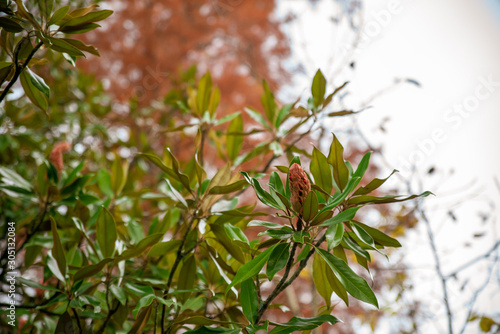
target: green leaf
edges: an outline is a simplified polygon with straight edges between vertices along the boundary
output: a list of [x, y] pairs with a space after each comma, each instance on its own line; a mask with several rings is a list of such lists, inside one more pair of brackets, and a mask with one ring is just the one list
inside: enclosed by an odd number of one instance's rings
[[113, 215], [103, 206], [97, 218], [96, 225], [96, 236], [99, 247], [104, 258], [109, 258], [113, 256], [115, 249], [115, 243], [117, 238], [117, 234], [115, 221]]
[[231, 287], [257, 275], [263, 267], [268, 260], [270, 256], [276, 245], [270, 247], [258, 255], [253, 259], [240, 267], [233, 280], [226, 289], [226, 295], [231, 288]]
[[332, 325], [342, 321], [331, 315], [321, 315], [313, 318], [292, 317], [291, 320], [286, 323], [280, 324], [276, 324], [277, 326], [270, 331], [269, 334], [287, 334], [289, 333], [314, 329], [320, 326], [324, 323], [327, 322]]
[[48, 24], [48, 26], [56, 24], [59, 24], [62, 19], [64, 18], [67, 13], [69, 9], [69, 6], [64, 6], [56, 10], [49, 20], [47, 24]]
[[366, 186], [358, 188], [353, 194], [353, 196], [361, 195], [365, 195], [380, 187], [383, 183], [393, 175], [398, 170], [393, 170], [391, 174], [386, 178], [384, 179], [380, 179], [376, 178], [369, 182]]
[[57, 279], [58, 279], [62, 282], [65, 282], [65, 276], [64, 276], [59, 268], [59, 265], [57, 261], [52, 254], [52, 250], [50, 250], [47, 254], [46, 260], [46, 264], [47, 266]]
[[125, 291], [123, 288], [113, 284], [110, 285], [110, 290], [111, 292], [117, 299], [120, 303], [120, 304], [125, 305], [127, 300], [127, 296]]
[[375, 247], [374, 243], [374, 239], [372, 238], [370, 234], [369, 234], [360, 226], [351, 223], [351, 224], [348, 225], [352, 228], [351, 229], [359, 239], [368, 245]]
[[28, 191], [30, 191], [32, 187], [30, 183], [17, 173], [13, 170], [10, 169], [2, 166], [0, 166], [0, 170], [1, 180], [5, 185], [18, 186], [16, 187], [22, 188]]
[[128, 174], [128, 162], [129, 161], [125, 160], [125, 164], [123, 164], [119, 155], [115, 155], [112, 165], [111, 183], [111, 187], [114, 194], [118, 197], [126, 183]]
[[178, 250], [179, 247], [181, 243], [181, 240], [169, 240], [171, 241], [161, 242], [156, 244], [152, 246], [152, 247], [148, 253], [147, 256], [162, 256], [172, 252]]
[[334, 133], [333, 135], [333, 139], [330, 147], [330, 151], [327, 160], [329, 164], [333, 166], [333, 177], [341, 192], [344, 190], [348, 182], [349, 178], [349, 172], [344, 160], [343, 156], [344, 148], [338, 140]]
[[100, 55], [98, 51], [94, 46], [90, 45], [88, 45], [79, 40], [73, 39], [64, 38], [60, 39], [62, 40], [78, 49], [82, 51], [84, 51], [97, 56], [101, 56]]
[[316, 192], [312, 191], [310, 191], [307, 196], [304, 202], [303, 211], [303, 218], [305, 222], [307, 222], [311, 220], [317, 215], [318, 211], [318, 206], [319, 206], [317, 197]]
[[325, 233], [328, 250], [330, 250], [334, 248], [340, 244], [342, 240], [344, 232], [344, 224], [340, 223], [341, 224], [330, 225], [327, 229]]
[[318, 69], [313, 79], [311, 90], [314, 101], [314, 105], [316, 108], [320, 106], [324, 99], [324, 97], [326, 89], [326, 80], [323, 75], [321, 71]]
[[65, 29], [71, 27], [75, 27], [104, 20], [105, 19], [110, 16], [114, 12], [111, 10], [103, 10], [99, 11], [96, 11], [88, 13], [84, 15], [75, 17], [74, 12], [71, 13], [73, 18], [64, 23], [61, 27], [60, 31], [65, 32]]
[[256, 319], [259, 306], [259, 302], [255, 286], [253, 279], [247, 279], [241, 283], [241, 287], [240, 300], [243, 312], [243, 313], [250, 323], [254, 323]]
[[363, 228], [374, 240], [377, 244], [384, 246], [393, 247], [401, 247], [401, 245], [398, 240], [397, 240], [374, 228], [368, 226], [360, 222], [356, 221], [352, 221], [352, 223], [358, 226]]
[[146, 307], [141, 309], [135, 318], [135, 321], [132, 326], [128, 333], [142, 333], [149, 320], [150, 317], [153, 309], [153, 304], [150, 304], [150, 305]]
[[285, 191], [283, 183], [280, 177], [277, 172], [275, 172], [275, 171], [271, 173], [270, 179], [270, 183], [274, 188], [277, 192], [284, 196], [285, 196]]
[[312, 159], [310, 165], [310, 170], [316, 184], [327, 193], [330, 194], [332, 191], [333, 186], [332, 177], [332, 173], [326, 157], [323, 153], [314, 147], [313, 152]]
[[378, 303], [375, 295], [365, 280], [354, 272], [344, 261], [328, 252], [320, 248], [316, 248], [318, 253], [325, 261], [329, 265], [336, 277], [347, 291], [350, 294], [354, 297], [369, 304], [373, 305], [378, 308]]
[[127, 249], [120, 254], [115, 260], [116, 262], [129, 259], [133, 257], [136, 257], [142, 254], [146, 248], [156, 243], [163, 238], [163, 233], [157, 233], [148, 236], [139, 241], [133, 248]]
[[72, 317], [71, 317], [67, 311], [66, 311], [59, 317], [54, 333], [73, 333], [78, 332], [77, 327], [74, 322]]
[[40, 12], [44, 18], [49, 18], [52, 13], [54, 2], [54, 0], [38, 0], [38, 5]]
[[94, 276], [102, 270], [106, 264], [112, 261], [112, 259], [108, 258], [106, 258], [96, 264], [86, 266], [77, 271], [73, 277], [74, 282], [76, 282], [85, 278], [89, 277]]
[[76, 57], [82, 56], [85, 57], [85, 55], [77, 48], [65, 41], [61, 39], [52, 37], [47, 37], [48, 41], [52, 44], [46, 46], [56, 51], [66, 53], [71, 56]]
[[[185, 259], [179, 274], [179, 279], [177, 287], [178, 290], [189, 290], [193, 288], [195, 283], [197, 269], [196, 264], [196, 260], [194, 254]], [[181, 303], [184, 303], [189, 297], [191, 293], [189, 292], [185, 292], [178, 294], [178, 298]]]
[[270, 229], [266, 231], [262, 232], [258, 234], [259, 236], [263, 235], [267, 235], [274, 239], [285, 240], [291, 238], [293, 235], [293, 231], [288, 227], [282, 227], [282, 229], [278, 230], [274, 230]]
[[59, 30], [60, 31], [65, 33], [66, 34], [81, 34], [86, 32], [91, 31], [99, 27], [102, 27], [98, 24], [94, 23], [86, 23], [88, 24], [84, 24], [75, 26], [61, 26]]
[[274, 96], [269, 87], [266, 81], [264, 79], [263, 84], [264, 93], [261, 97], [261, 102], [265, 110], [265, 112], [266, 116], [270, 123], [270, 124], [274, 124], [275, 123], [276, 115], [276, 104], [274, 100]]
[[245, 107], [244, 109], [247, 114], [253, 119], [259, 123], [267, 129], [271, 130], [270, 129], [269, 125], [263, 116], [258, 112], [250, 108]]
[[359, 177], [360, 179], [361, 180], [365, 173], [369, 165], [369, 161], [371, 156], [371, 152], [367, 152], [363, 157], [358, 166], [356, 170], [353, 174], [353, 177]]
[[316, 289], [320, 295], [325, 301], [328, 308], [330, 308], [331, 302], [331, 297], [333, 290], [330, 284], [334, 277], [332, 270], [328, 266], [321, 256], [315, 254], [313, 258], [313, 277], [314, 285]]
[[228, 156], [230, 161], [234, 161], [240, 152], [243, 145], [243, 135], [237, 134], [243, 132], [243, 120], [241, 114], [238, 114], [237, 117], [232, 120], [228, 128], [228, 133], [226, 141], [226, 148]]
[[20, 32], [24, 30], [22, 26], [15, 21], [9, 18], [5, 17], [0, 17], [0, 27], [4, 29], [6, 31], [12, 33], [16, 33]]
[[190, 181], [187, 175], [181, 172], [179, 168], [179, 164], [177, 160], [171, 151], [169, 147], [167, 147], [166, 150], [170, 157], [172, 164], [172, 169], [176, 176], [176, 179], [180, 181], [183, 186], [188, 190], [191, 191], [190, 185]]
[[97, 179], [98, 185], [100, 189], [104, 194], [110, 198], [114, 198], [113, 186], [112, 188], [111, 177], [110, 175], [106, 170], [102, 169], [97, 173]]
[[22, 277], [16, 277], [16, 280], [21, 283], [30, 287], [40, 289], [52, 291], [60, 292], [61, 290], [51, 286], [45, 285], [43, 285], [38, 282], [32, 281]]
[[229, 254], [236, 259], [239, 263], [245, 263], [245, 257], [240, 247], [239, 247], [229, 238], [225, 228], [222, 226], [217, 224], [213, 224], [209, 226], [211, 230], [215, 236], [217, 241], [227, 250]]
[[250, 245], [248, 239], [241, 229], [240, 228], [229, 223], [225, 223], [224, 226], [227, 236], [234, 241], [240, 241], [248, 245]]
[[241, 329], [231, 329], [219, 327], [215, 328], [213, 327], [209, 327], [203, 326], [201, 327], [193, 330], [189, 330], [183, 333], [186, 334], [203, 334], [218, 333], [233, 334], [237, 334], [241, 333]]
[[198, 89], [196, 95], [196, 108], [198, 112], [198, 115], [203, 115], [208, 109], [209, 104], [212, 91], [212, 81], [211, 76], [209, 72], [207, 72], [201, 78], [198, 85]]
[[171, 183], [169, 179], [168, 178], [164, 178], [164, 180], [166, 184], [167, 190], [172, 194], [174, 199], [181, 203], [186, 207], [188, 207], [188, 205], [182, 194], [179, 193]]
[[325, 99], [324, 99], [323, 103], [322, 108], [324, 108], [329, 104], [330, 104], [334, 96], [348, 84], [350, 82], [345, 82], [345, 83], [338, 87]]
[[46, 96], [39, 90], [33, 85], [33, 81], [31, 76], [27, 70], [21, 72], [20, 77], [21, 84], [26, 95], [30, 100], [33, 104], [42, 109], [42, 111], [46, 112], [48, 107], [48, 101]]
[[425, 192], [404, 197], [405, 196], [399, 195], [391, 195], [380, 197], [366, 195], [351, 197], [348, 201], [348, 205], [354, 205], [377, 204], [383, 204], [390, 203], [401, 202], [420, 197], [426, 197], [432, 194], [432, 192], [426, 191]]
[[272, 280], [276, 273], [285, 268], [290, 256], [290, 243], [281, 243], [276, 246], [271, 254], [267, 264], [266, 274], [270, 282]]
[[325, 221], [321, 224], [318, 226], [329, 226], [345, 222], [350, 220], [353, 219], [360, 207], [353, 207], [343, 211], [329, 219]]
[[57, 264], [62, 275], [65, 276], [67, 271], [67, 266], [65, 253], [59, 235], [57, 231], [57, 224], [53, 217], [50, 217], [53, 242], [52, 254], [57, 262]]
[[137, 318], [137, 314], [140, 310], [141, 309], [148, 306], [152, 304], [152, 303], [156, 298], [157, 297], [153, 294], [142, 297], [140, 300], [139, 300], [135, 308], [132, 313], [135, 319], [136, 316]]
[[282, 206], [277, 203], [270, 193], [266, 192], [261, 186], [258, 180], [249, 176], [246, 172], [240, 172], [244, 177], [253, 187], [254, 188], [258, 198], [261, 202], [269, 206], [279, 210], [285, 210], [285, 207]]
[[50, 97], [50, 89], [43, 79], [33, 72], [27, 67], [26, 69], [28, 72], [30, 76], [32, 84], [41, 92], [48, 98]]
[[240, 180], [233, 183], [227, 185], [221, 186], [215, 186], [209, 190], [209, 194], [211, 195], [222, 194], [228, 194], [242, 189], [249, 183], [245, 180]]
[[280, 229], [284, 226], [279, 224], [265, 221], [257, 220], [251, 220], [247, 225], [247, 227], [253, 227], [260, 226], [272, 229]]
[[291, 109], [292, 108], [294, 104], [287, 104], [283, 106], [279, 111], [275, 121], [275, 128], [279, 128], [280, 126], [289, 114]]

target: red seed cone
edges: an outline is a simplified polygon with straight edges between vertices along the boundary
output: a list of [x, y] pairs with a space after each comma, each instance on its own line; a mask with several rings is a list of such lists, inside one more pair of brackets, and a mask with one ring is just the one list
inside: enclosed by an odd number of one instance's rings
[[303, 205], [307, 196], [310, 191], [311, 187], [310, 182], [305, 172], [299, 164], [295, 163], [289, 168], [289, 182], [291, 194], [291, 203], [294, 210], [300, 215], [302, 214], [303, 210]]

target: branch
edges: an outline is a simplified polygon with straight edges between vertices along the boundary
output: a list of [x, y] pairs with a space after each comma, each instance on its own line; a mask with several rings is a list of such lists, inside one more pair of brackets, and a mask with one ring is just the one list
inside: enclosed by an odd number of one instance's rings
[[32, 58], [39, 49], [43, 44], [43, 42], [40, 42], [36, 45], [28, 56], [25, 62], [21, 65], [18, 64], [18, 56], [21, 48], [20, 47], [22, 42], [19, 42], [16, 48], [14, 56], [15, 68], [15, 72], [13, 77], [0, 96], [0, 102], [2, 102], [14, 84], [18, 79], [21, 72], [25, 69]]
[[[191, 251], [190, 249], [186, 252], [182, 252], [185, 243], [188, 235], [196, 218], [194, 215], [193, 215], [185, 232], [181, 240], [181, 243], [178, 249], [176, 258], [169, 275], [166, 288], [163, 294], [163, 299], [167, 296], [171, 286], [173, 279], [175, 273], [180, 262], [185, 255]], [[161, 325], [161, 333], [163, 334], [165, 331], [165, 323], [166, 305], [163, 304], [162, 308]]]
[[430, 245], [433, 255], [435, 263], [436, 272], [440, 280], [443, 293], [443, 303], [446, 309], [448, 326], [448, 333], [453, 334], [453, 324], [452, 322], [453, 318], [448, 296], [447, 278], [444, 275], [441, 268], [441, 261], [438, 255], [436, 244], [434, 239], [434, 235], [430, 225], [430, 222], [424, 211], [419, 203], [417, 207], [420, 214], [425, 223], [428, 235]]
[[490, 250], [483, 254], [477, 257], [462, 265], [458, 268], [453, 271], [449, 274], [444, 277], [447, 279], [456, 276], [459, 272], [463, 270], [477, 262], [482, 259], [487, 258], [500, 246], [500, 240], [498, 240]]

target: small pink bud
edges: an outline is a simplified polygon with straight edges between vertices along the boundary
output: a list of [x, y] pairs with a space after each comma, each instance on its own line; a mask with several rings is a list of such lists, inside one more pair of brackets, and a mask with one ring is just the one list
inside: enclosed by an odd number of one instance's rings
[[299, 164], [295, 163], [289, 168], [289, 182], [291, 194], [291, 203], [293, 208], [297, 213], [302, 214], [303, 210], [303, 205], [307, 196], [310, 191], [311, 187], [310, 182], [305, 172]]

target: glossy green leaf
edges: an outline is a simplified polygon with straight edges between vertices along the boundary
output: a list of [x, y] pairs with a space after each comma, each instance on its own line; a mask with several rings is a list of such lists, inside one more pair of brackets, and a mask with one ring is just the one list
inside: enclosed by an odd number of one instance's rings
[[350, 294], [354, 297], [369, 304], [373, 305], [378, 308], [378, 303], [375, 295], [368, 284], [363, 278], [359, 276], [342, 260], [328, 252], [320, 248], [315, 248], [318, 253], [325, 261], [329, 265], [336, 277], [347, 291]]
[[274, 124], [277, 115], [276, 114], [276, 104], [274, 100], [274, 96], [269, 87], [266, 81], [264, 79], [263, 84], [264, 93], [261, 97], [261, 102], [264, 108], [266, 116], [270, 123], [270, 124]]
[[289, 114], [291, 109], [292, 108], [294, 104], [287, 104], [283, 106], [279, 111], [275, 121], [275, 128], [279, 128], [280, 126]]
[[110, 287], [110, 291], [117, 299], [120, 303], [120, 304], [125, 305], [127, 301], [127, 296], [125, 290], [121, 287], [118, 286], [114, 284], [111, 284]]
[[353, 207], [343, 211], [329, 219], [325, 221], [321, 224], [318, 226], [329, 226], [345, 222], [350, 220], [353, 219], [360, 207]]
[[313, 258], [313, 270], [312, 274], [315, 288], [323, 299], [324, 299], [328, 308], [331, 304], [331, 298], [333, 290], [330, 284], [334, 277], [332, 270], [328, 266], [321, 256], [315, 254]]
[[31, 76], [27, 70], [21, 72], [20, 77], [21, 84], [26, 95], [32, 103], [41, 109], [46, 113], [48, 106], [48, 101], [46, 96], [37, 88], [33, 85], [33, 81]]
[[33, 85], [34, 86], [48, 98], [50, 97], [50, 89], [43, 79], [28, 68], [24, 69], [27, 70]]
[[217, 241], [227, 250], [227, 252], [239, 262], [244, 264], [246, 261], [245, 257], [240, 247], [229, 238], [224, 227], [217, 224], [213, 224], [209, 226], [211, 230], [215, 236]]
[[276, 191], [282, 195], [285, 195], [285, 191], [283, 183], [280, 177], [277, 172], [275, 172], [275, 171], [271, 173], [270, 179], [270, 183], [274, 188]]
[[368, 169], [370, 157], [371, 157], [371, 152], [367, 152], [363, 157], [358, 166], [356, 170], [353, 174], [353, 177], [359, 177], [361, 180], [364, 175], [367, 169]]
[[117, 238], [117, 234], [115, 221], [113, 215], [103, 206], [97, 218], [96, 225], [96, 230], [97, 242], [104, 258], [109, 258], [113, 256], [115, 249], [115, 243]]
[[22, 26], [20, 24], [13, 20], [7, 17], [0, 17], [0, 27], [6, 31], [12, 33], [16, 33], [20, 32], [24, 30]]
[[262, 232], [258, 234], [259, 236], [263, 235], [267, 235], [274, 239], [285, 240], [291, 238], [293, 235], [293, 231], [288, 227], [286, 227], [279, 230], [274, 230], [270, 229], [266, 231]]
[[330, 250], [337, 246], [341, 243], [343, 237], [344, 231], [344, 224], [340, 223], [338, 224], [330, 225], [327, 229], [325, 233], [325, 234], [328, 250]]
[[60, 271], [63, 276], [65, 276], [67, 271], [67, 266], [65, 253], [57, 230], [57, 224], [53, 217], [50, 217], [53, 242], [52, 254], [57, 262]]
[[330, 194], [332, 191], [333, 186], [332, 179], [332, 173], [326, 157], [322, 152], [318, 150], [314, 146], [313, 150], [313, 154], [310, 165], [310, 170], [316, 184], [327, 193]]
[[69, 10], [69, 6], [63, 6], [55, 11], [48, 21], [48, 26], [56, 24], [56, 25], [60, 23], [60, 22], [65, 16]]
[[134, 247], [127, 249], [120, 254], [114, 261], [121, 261], [140, 256], [148, 247], [154, 244], [158, 244], [156, 243], [163, 238], [163, 233], [157, 233], [148, 236], [139, 241]]
[[270, 281], [272, 280], [276, 273], [285, 268], [290, 256], [290, 243], [281, 243], [277, 244], [270, 256], [268, 262], [267, 261], [266, 274]]
[[101, 56], [100, 55], [98, 51], [94, 46], [90, 45], [88, 45], [79, 40], [73, 39], [63, 38], [60, 40], [62, 40], [67, 43], [80, 50], [80, 51], [84, 51], [97, 56]]
[[374, 243], [374, 239], [371, 236], [371, 235], [366, 232], [361, 226], [354, 224], [350, 223], [349, 225], [351, 228], [351, 229], [356, 235], [359, 239], [368, 245], [375, 247]]
[[224, 226], [226, 233], [231, 240], [236, 241], [240, 241], [244, 243], [249, 245], [249, 243], [248, 239], [241, 229], [240, 228], [229, 223], [225, 223]]
[[239, 172], [242, 174], [249, 184], [251, 184], [255, 190], [256, 193], [259, 200], [263, 203], [267, 205], [276, 209], [282, 210], [286, 209], [278, 203], [272, 196], [272, 195], [263, 189], [260, 184], [259, 181], [254, 178], [250, 177], [246, 172]]
[[307, 222], [311, 220], [317, 215], [318, 211], [318, 199], [316, 194], [314, 191], [310, 191], [307, 196], [304, 202], [303, 211], [303, 212], [302, 216], [305, 222]]
[[85, 278], [94, 276], [100, 272], [104, 267], [104, 266], [110, 262], [112, 262], [112, 259], [108, 258], [106, 258], [96, 264], [84, 266], [84, 267], [77, 271], [73, 277], [74, 282], [76, 282]]
[[186, 174], [182, 173], [179, 168], [179, 164], [176, 158], [171, 151], [169, 147], [165, 148], [169, 156], [172, 163], [172, 169], [176, 176], [177, 180], [179, 180], [186, 189], [190, 191], [191, 190], [190, 185], [190, 181]]
[[74, 333], [78, 332], [78, 328], [73, 319], [67, 311], [65, 311], [59, 318], [54, 332], [57, 333]]
[[384, 179], [380, 179], [376, 178], [369, 182], [366, 186], [358, 188], [353, 194], [353, 196], [361, 195], [365, 195], [373, 191], [378, 188], [397, 171], [398, 170], [393, 170], [390, 175], [386, 178]]
[[103, 169], [101, 169], [97, 174], [97, 179], [98, 185], [100, 189], [104, 194], [110, 198], [114, 197], [113, 187], [112, 186], [110, 173]]
[[38, 0], [38, 5], [40, 12], [44, 18], [49, 18], [52, 13], [54, 2], [54, 0]]
[[[346, 232], [342, 241], [341, 245], [345, 248], [351, 249], [356, 255], [363, 257], [369, 261], [371, 261], [371, 257], [368, 251], [366, 250], [357, 243], [357, 242], [353, 239], [358, 237], [353, 232]], [[362, 242], [362, 241], [358, 238], [359, 242], [363, 243]]]
[[66, 280], [59, 267], [59, 265], [57, 261], [52, 254], [52, 250], [50, 250], [47, 254], [46, 260], [46, 264], [47, 266], [57, 279], [61, 281], [61, 282], [65, 282]]
[[240, 300], [243, 313], [250, 323], [254, 323], [256, 319], [259, 306], [259, 302], [255, 286], [253, 279], [247, 279], [241, 283], [241, 287]]
[[213, 195], [218, 194], [227, 194], [238, 191], [244, 188], [248, 183], [246, 180], [239, 180], [235, 182], [227, 185], [221, 186], [215, 186], [209, 190], [209, 194]]
[[329, 164], [333, 167], [333, 177], [337, 185], [342, 192], [345, 188], [349, 179], [349, 172], [344, 160], [343, 156], [344, 148], [338, 140], [334, 133], [333, 138], [330, 148], [329, 154], [327, 160]]
[[[196, 260], [193, 254], [184, 260], [182, 267], [179, 274], [179, 280], [177, 286], [177, 290], [189, 290], [193, 288], [195, 283], [197, 269], [196, 266]], [[190, 294], [189, 292], [184, 292], [186, 293], [181, 293], [177, 296], [180, 302], [183, 303], [189, 298]]]
[[78, 57], [82, 56], [85, 57], [84, 53], [77, 48], [67, 42], [63, 40], [58, 38], [48, 37], [48, 39], [47, 39], [50, 43], [51, 44], [47, 46], [56, 51], [65, 53], [69, 55], [74, 57]]
[[258, 255], [250, 261], [241, 266], [232, 281], [226, 289], [226, 295], [231, 288], [231, 287], [257, 275], [263, 267], [268, 260], [270, 256], [276, 245], [270, 247]]
[[271, 334], [285, 334], [302, 331], [315, 329], [320, 326], [324, 323], [329, 323], [331, 326], [341, 321], [335, 317], [331, 315], [321, 315], [313, 318], [309, 318], [293, 317], [287, 323], [279, 324], [268, 333]]
[[314, 102], [314, 105], [316, 108], [320, 106], [324, 99], [324, 97], [326, 89], [326, 80], [323, 75], [321, 71], [318, 69], [313, 79], [311, 90]]
[[226, 141], [226, 148], [228, 156], [230, 161], [234, 161], [239, 154], [243, 145], [243, 135], [239, 134], [243, 132], [243, 119], [240, 113], [237, 117], [232, 120], [228, 128], [228, 133]]
[[270, 129], [269, 125], [263, 116], [258, 112], [250, 108], [244, 108], [245, 112], [253, 119], [262, 125], [267, 129]]
[[96, 11], [90, 12], [84, 15], [75, 17], [73, 11], [72, 14], [73, 18], [64, 23], [62, 27], [61, 31], [65, 32], [65, 28], [72, 27], [81, 26], [87, 24], [101, 21], [105, 19], [111, 15], [114, 12], [110, 10], [102, 10], [100, 11]]
[[352, 221], [352, 223], [358, 226], [363, 228], [374, 240], [377, 244], [384, 246], [393, 247], [401, 247], [401, 245], [398, 240], [395, 239], [391, 237], [377, 229], [373, 228], [362, 223], [357, 221]]
[[349, 205], [354, 205], [377, 204], [381, 204], [401, 202], [420, 197], [426, 197], [432, 194], [432, 192], [426, 191], [425, 192], [404, 197], [400, 195], [390, 195], [381, 197], [366, 195], [351, 197], [348, 201]]
[[212, 79], [210, 73], [206, 72], [202, 77], [199, 82], [197, 91], [196, 96], [196, 108], [199, 115], [203, 115], [208, 109], [209, 104], [212, 91]]
[[275, 223], [265, 221], [257, 220], [251, 220], [247, 225], [247, 227], [255, 227], [260, 226], [272, 229], [280, 229], [284, 226], [283, 225]]
[[171, 241], [161, 242], [154, 245], [153, 245], [147, 255], [151, 257], [152, 256], [162, 256], [172, 252], [177, 251], [181, 243], [181, 240], [169, 240]]
[[41, 283], [26, 279], [27, 278], [20, 277], [16, 277], [16, 281], [33, 288], [46, 290], [60, 292], [61, 290], [55, 287], [47, 285], [42, 285]]
[[345, 82], [345, 83], [335, 89], [332, 93], [328, 95], [328, 97], [324, 99], [322, 107], [324, 108], [329, 104], [330, 104], [334, 96], [348, 84], [350, 82]]

